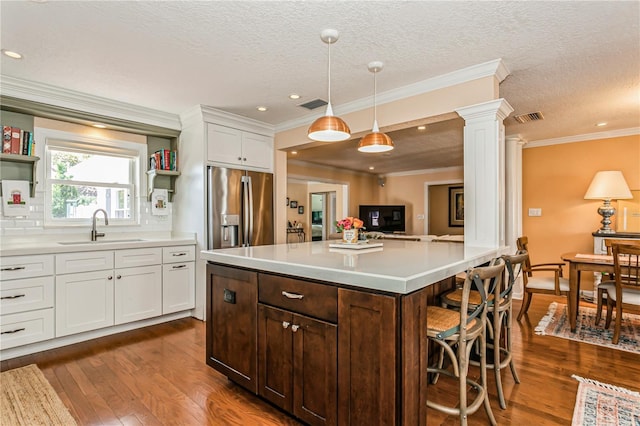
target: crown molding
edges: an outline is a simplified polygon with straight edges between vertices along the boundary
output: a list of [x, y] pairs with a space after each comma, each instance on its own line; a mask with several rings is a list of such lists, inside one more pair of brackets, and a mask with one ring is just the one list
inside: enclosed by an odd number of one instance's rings
[[412, 170], [414, 171], [397, 172], [384, 174], [385, 177], [393, 177], [406, 176], [426, 174], [431, 174], [451, 172], [464, 172], [464, 166], [451, 166], [453, 167], [436, 168], [432, 169]]
[[151, 125], [179, 131], [181, 127], [179, 115], [140, 106], [91, 95], [46, 84], [21, 79], [0, 74], [0, 93], [4, 96], [22, 99], [102, 116]]
[[586, 134], [564, 137], [531, 141], [526, 143], [523, 148], [532, 148], [553, 145], [580, 142], [602, 139], [607, 139], [617, 137], [623, 137], [627, 136], [640, 135], [640, 127], [631, 128]]
[[[436, 90], [490, 76], [494, 76], [501, 83], [510, 73], [501, 58], [484, 63], [475, 65], [394, 89], [376, 94], [377, 104], [379, 105], [411, 97]], [[333, 107], [334, 114], [339, 116], [370, 108], [373, 102], [373, 95]], [[284, 122], [277, 125], [274, 131], [279, 132], [307, 125], [325, 114], [320, 112]]]

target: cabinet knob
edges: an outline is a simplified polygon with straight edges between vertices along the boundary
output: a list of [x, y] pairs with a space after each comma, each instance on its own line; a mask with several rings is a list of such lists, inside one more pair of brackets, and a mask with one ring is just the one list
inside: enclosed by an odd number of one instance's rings
[[241, 159], [243, 160], [241, 161], [245, 161], [246, 162], [247, 161], [246, 157]]
[[108, 276], [107, 278], [108, 280], [112, 280], [113, 278], [113, 276]]
[[286, 329], [287, 329], [290, 324], [289, 322], [283, 321], [282, 324], [283, 328]]
[[300, 326], [299, 325], [295, 325], [295, 324], [291, 326], [292, 333], [293, 332], [297, 332], [297, 330], [298, 330]]
[[123, 277], [121, 275], [117, 275], [116, 277], [117, 279], [121, 279]]
[[238, 161], [242, 161], [242, 157], [238, 157], [237, 159]]

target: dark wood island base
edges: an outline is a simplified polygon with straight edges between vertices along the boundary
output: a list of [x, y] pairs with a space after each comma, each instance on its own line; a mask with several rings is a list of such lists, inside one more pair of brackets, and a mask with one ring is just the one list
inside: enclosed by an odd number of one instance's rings
[[249, 391], [267, 400], [306, 423], [313, 425], [426, 425], [427, 361], [426, 304], [434, 303], [437, 295], [455, 286], [455, 278], [451, 277], [408, 294], [396, 294], [236, 267], [211, 263], [207, 264], [207, 306], [206, 363]]

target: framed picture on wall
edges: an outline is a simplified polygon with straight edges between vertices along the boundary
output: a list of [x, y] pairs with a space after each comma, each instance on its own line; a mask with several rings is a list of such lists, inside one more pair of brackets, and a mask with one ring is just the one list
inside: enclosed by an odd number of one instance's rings
[[464, 227], [464, 195], [463, 186], [456, 186], [454, 187], [449, 187], [449, 227]]
[[291, 200], [289, 204], [290, 208], [297, 208], [298, 206], [298, 202], [294, 200]]
[[304, 214], [304, 206], [298, 206], [298, 214]]

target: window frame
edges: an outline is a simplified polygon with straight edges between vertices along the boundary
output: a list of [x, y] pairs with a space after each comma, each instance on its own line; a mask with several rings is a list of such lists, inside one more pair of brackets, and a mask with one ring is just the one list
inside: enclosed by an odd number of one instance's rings
[[[140, 221], [141, 207], [140, 195], [143, 191], [142, 185], [147, 154], [147, 145], [135, 142], [103, 138], [49, 129], [40, 129], [39, 130], [39, 140], [44, 141], [44, 221], [44, 227], [83, 227], [91, 224], [91, 218], [52, 218], [52, 184], [85, 184], [97, 187], [103, 187], [129, 189], [131, 195], [129, 203], [131, 213], [129, 218], [109, 218], [110, 225], [121, 226], [139, 225]], [[120, 157], [131, 159], [129, 173], [131, 180], [129, 184], [120, 184], [73, 180], [56, 179], [52, 177], [52, 157], [51, 150], [61, 150], [71, 152]]]

